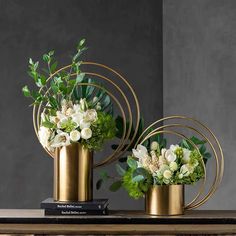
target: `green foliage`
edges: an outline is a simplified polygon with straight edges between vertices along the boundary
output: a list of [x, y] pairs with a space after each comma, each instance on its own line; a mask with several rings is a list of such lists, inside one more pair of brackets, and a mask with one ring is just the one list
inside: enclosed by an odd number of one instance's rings
[[[81, 62], [79, 58], [83, 52], [87, 49], [84, 45], [85, 43], [85, 39], [82, 39], [78, 44], [76, 53], [72, 60], [72, 64], [69, 71], [64, 70], [55, 74], [58, 63], [55, 59], [54, 55], [54, 51], [50, 51], [43, 55], [42, 59], [46, 64], [46, 68], [39, 69], [39, 61], [34, 62], [30, 57], [29, 62], [29, 69], [28, 74], [34, 81], [39, 90], [35, 91], [31, 90], [26, 85], [22, 89], [24, 96], [33, 98], [33, 104], [37, 105], [42, 102], [45, 102], [45, 104], [50, 104], [50, 107], [43, 104], [48, 112], [51, 109], [58, 109], [60, 104], [60, 99], [72, 100], [72, 96], [75, 89], [79, 83], [83, 81], [85, 74], [81, 72], [80, 68]], [[48, 75], [52, 77], [49, 87], [47, 84], [47, 79]], [[72, 72], [76, 74], [76, 79], [71, 79]]]
[[119, 175], [122, 176], [125, 174], [125, 170], [118, 164], [116, 164], [116, 170]]
[[140, 174], [138, 175], [134, 175], [134, 173], [135, 169], [129, 168], [123, 177], [122, 181], [123, 181], [122, 185], [126, 190], [128, 192], [129, 196], [135, 199], [137, 199], [144, 196], [144, 195], [152, 185], [152, 176], [146, 172], [145, 175]]
[[119, 189], [120, 189], [120, 188], [122, 185], [122, 181], [120, 180], [113, 182], [109, 188], [110, 191], [115, 192]]
[[[190, 139], [199, 149], [200, 152], [203, 158], [205, 165], [207, 161], [207, 160], [211, 158], [211, 153], [208, 152], [206, 147], [205, 144], [207, 143], [206, 140], [201, 140], [194, 136], [193, 135]], [[181, 147], [186, 148], [190, 150], [194, 150], [195, 149], [193, 145], [188, 141], [184, 139], [183, 139], [181, 143], [180, 144]]]

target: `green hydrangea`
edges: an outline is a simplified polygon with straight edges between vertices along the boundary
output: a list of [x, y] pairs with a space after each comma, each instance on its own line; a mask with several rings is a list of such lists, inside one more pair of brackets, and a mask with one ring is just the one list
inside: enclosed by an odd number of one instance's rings
[[101, 150], [102, 147], [105, 141], [111, 139], [115, 137], [116, 133], [116, 125], [115, 121], [111, 115], [101, 111], [97, 113], [98, 118], [96, 122], [95, 121], [91, 127], [90, 127], [92, 131], [93, 134], [91, 138], [87, 140], [83, 140], [82, 143], [86, 148], [96, 150]]
[[143, 181], [138, 181], [140, 182], [133, 181], [133, 175], [134, 169], [130, 168], [125, 172], [125, 173], [122, 180], [122, 185], [126, 190], [128, 192], [129, 196], [135, 199], [138, 199], [144, 196], [144, 195], [152, 185], [152, 178], [151, 176], [147, 176]]

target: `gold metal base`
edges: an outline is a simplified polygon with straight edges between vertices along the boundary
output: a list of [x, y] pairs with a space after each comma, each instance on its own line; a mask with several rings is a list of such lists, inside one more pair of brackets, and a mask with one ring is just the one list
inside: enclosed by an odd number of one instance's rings
[[92, 200], [93, 196], [93, 153], [86, 149], [78, 143], [73, 143], [73, 144], [63, 147], [56, 149], [56, 154], [54, 160], [54, 201], [88, 201]]
[[180, 215], [184, 214], [184, 185], [165, 185], [161, 186], [154, 186], [150, 188], [146, 195], [145, 203], [146, 213], [152, 215]]

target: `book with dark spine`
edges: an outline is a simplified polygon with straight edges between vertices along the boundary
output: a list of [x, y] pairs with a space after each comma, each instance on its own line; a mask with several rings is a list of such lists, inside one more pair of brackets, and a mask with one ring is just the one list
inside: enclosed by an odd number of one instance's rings
[[73, 210], [77, 211], [82, 210], [88, 211], [86, 210], [103, 210], [107, 208], [108, 204], [108, 199], [96, 199], [91, 201], [81, 202], [63, 202], [55, 201], [51, 198], [49, 198], [41, 202], [41, 205], [40, 205], [42, 209], [48, 209], [67, 210]]
[[70, 215], [75, 215], [73, 216], [78, 215], [107, 215], [108, 213], [108, 209], [106, 208], [107, 209], [99, 210], [70, 210], [66, 209], [68, 210], [52, 209], [45, 209], [45, 215], [56, 215], [60, 216], [65, 215], [63, 216]]

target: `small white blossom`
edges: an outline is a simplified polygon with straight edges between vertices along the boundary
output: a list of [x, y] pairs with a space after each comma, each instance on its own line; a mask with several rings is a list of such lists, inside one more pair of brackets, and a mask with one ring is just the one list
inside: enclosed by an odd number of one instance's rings
[[169, 166], [171, 170], [172, 171], [176, 171], [178, 168], [178, 166], [176, 162], [171, 162]]
[[182, 179], [183, 178], [183, 174], [181, 172], [178, 176], [179, 179]]
[[84, 117], [85, 121], [90, 122], [95, 122], [97, 119], [97, 113], [95, 109], [90, 109], [85, 112]]
[[163, 177], [167, 179], [170, 179], [172, 176], [172, 172], [169, 170], [165, 170], [163, 173]]

